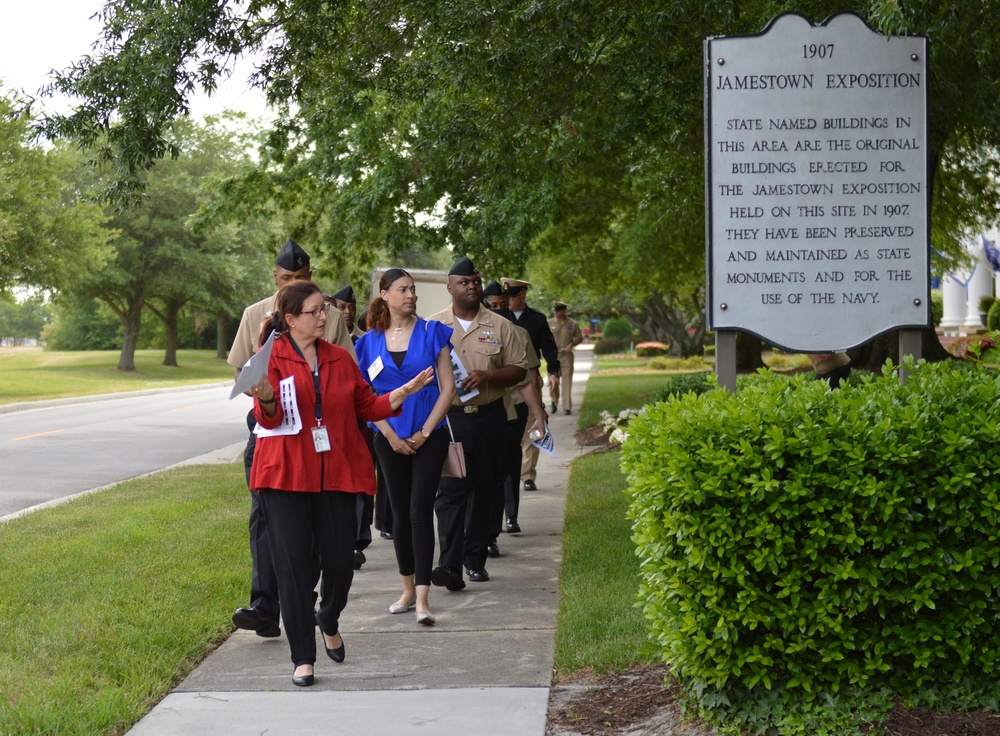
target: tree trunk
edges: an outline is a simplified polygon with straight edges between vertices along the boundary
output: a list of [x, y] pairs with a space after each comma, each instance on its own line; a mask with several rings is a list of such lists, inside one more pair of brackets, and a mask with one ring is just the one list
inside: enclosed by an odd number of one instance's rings
[[644, 301], [641, 308], [633, 312], [623, 313], [645, 338], [663, 342], [669, 345], [668, 354], [672, 356], [687, 357], [704, 354], [705, 321], [701, 287], [686, 296], [673, 292], [666, 294], [655, 293]]
[[765, 366], [764, 365], [761, 354], [762, 344], [760, 339], [747, 333], [742, 332], [738, 332], [736, 340], [736, 355], [737, 371], [744, 373], [752, 373]]
[[163, 319], [165, 331], [166, 346], [164, 359], [162, 365], [172, 367], [178, 367], [177, 358], [177, 353], [179, 341], [178, 328], [178, 316], [181, 306], [180, 302], [172, 300], [168, 300], [164, 306], [164, 315]]
[[132, 306], [129, 311], [120, 316], [123, 327], [123, 339], [119, 362], [117, 369], [120, 371], [135, 372], [135, 354], [138, 337], [141, 329], [141, 315], [142, 305], [140, 301], [138, 306]]
[[217, 315], [217, 330], [216, 353], [216, 357], [221, 360], [227, 360], [227, 343], [229, 320], [228, 316], [221, 313]]

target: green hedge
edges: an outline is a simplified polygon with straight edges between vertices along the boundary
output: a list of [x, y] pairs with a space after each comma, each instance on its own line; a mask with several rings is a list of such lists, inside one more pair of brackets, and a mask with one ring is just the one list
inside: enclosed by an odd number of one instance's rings
[[594, 344], [594, 353], [597, 355], [606, 355], [630, 351], [633, 341], [629, 338], [604, 337]]
[[867, 378], [833, 392], [822, 381], [765, 377], [743, 383], [735, 396], [720, 388], [701, 395], [690, 393], [651, 406], [630, 424], [630, 435], [623, 448], [623, 471], [628, 475], [633, 533], [642, 574], [640, 598], [653, 642], [695, 704], [704, 713], [759, 727], [764, 713], [807, 709], [877, 691], [915, 698], [963, 699], [964, 706], [995, 706], [1000, 685], [1000, 469], [996, 456], [1000, 431], [1000, 378], [994, 373], [953, 362], [914, 366], [906, 386], [893, 375]]
[[616, 338], [631, 339], [634, 334], [634, 329], [631, 323], [625, 318], [610, 318], [604, 324], [602, 331], [603, 339]]

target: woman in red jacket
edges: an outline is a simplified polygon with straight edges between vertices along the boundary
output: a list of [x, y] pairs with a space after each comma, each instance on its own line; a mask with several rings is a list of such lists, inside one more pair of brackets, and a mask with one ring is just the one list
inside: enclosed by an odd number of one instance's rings
[[[316, 648], [314, 629], [318, 622], [328, 656], [336, 662], [344, 661], [345, 649], [338, 622], [353, 579], [353, 560], [356, 532], [356, 493], [375, 494], [375, 476], [369, 451], [358, 428], [358, 420], [377, 421], [397, 414], [406, 396], [413, 394], [435, 379], [431, 368], [386, 395], [374, 396], [348, 352], [321, 339], [329, 308], [320, 289], [311, 282], [297, 281], [282, 287], [277, 297], [277, 311], [262, 330], [262, 346], [272, 330], [277, 331], [266, 377], [252, 389], [258, 437], [251, 473], [251, 488], [260, 493], [261, 505], [268, 522], [270, 548], [278, 579], [279, 599], [294, 666], [293, 683], [300, 686], [313, 685]], [[318, 552], [322, 577], [320, 609], [314, 613], [314, 550]]]

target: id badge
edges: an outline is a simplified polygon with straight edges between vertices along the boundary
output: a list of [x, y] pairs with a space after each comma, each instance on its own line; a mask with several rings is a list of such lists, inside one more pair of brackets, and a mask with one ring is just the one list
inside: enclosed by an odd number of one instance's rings
[[325, 426], [319, 426], [312, 429], [312, 435], [314, 443], [315, 451], [319, 453], [330, 451], [331, 447], [327, 430]]

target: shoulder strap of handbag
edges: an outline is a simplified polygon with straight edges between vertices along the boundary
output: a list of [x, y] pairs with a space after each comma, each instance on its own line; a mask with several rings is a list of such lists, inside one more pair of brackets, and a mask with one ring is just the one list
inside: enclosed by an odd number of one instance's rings
[[[454, 435], [451, 427], [449, 417], [446, 411], [445, 419], [446, 423], [452, 443], [456, 442], [455, 441]], [[440, 380], [440, 375], [435, 370], [435, 375], [439, 388], [439, 392], [441, 391]]]

